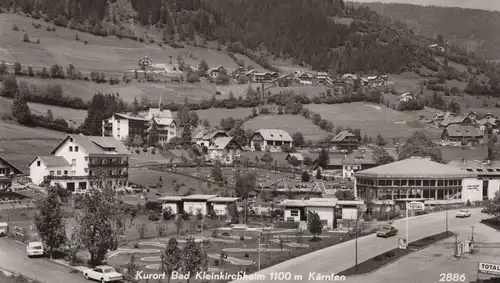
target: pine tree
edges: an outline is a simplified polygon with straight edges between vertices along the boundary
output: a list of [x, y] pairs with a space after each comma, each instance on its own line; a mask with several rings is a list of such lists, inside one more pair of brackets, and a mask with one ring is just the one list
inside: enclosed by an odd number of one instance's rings
[[[182, 270], [184, 274], [189, 274], [193, 276], [198, 272], [203, 270], [204, 260], [201, 250], [197, 247], [193, 237], [189, 237], [184, 248], [182, 250]], [[186, 280], [189, 283], [190, 278]]]
[[153, 122], [148, 135], [148, 146], [153, 147], [154, 147], [158, 144], [159, 140], [158, 125], [154, 122]]
[[321, 234], [323, 230], [323, 225], [317, 212], [313, 211], [308, 211], [307, 220], [307, 226], [309, 231], [313, 236], [313, 240], [318, 240], [317, 236], [321, 235]]
[[173, 272], [177, 271], [181, 268], [182, 264], [182, 260], [181, 249], [179, 248], [177, 240], [174, 238], [170, 238], [168, 242], [165, 250], [163, 254], [162, 264], [163, 266], [162, 272], [163, 270], [167, 276], [169, 282], [170, 282], [170, 278]]
[[85, 132], [91, 135], [96, 135], [100, 136], [102, 131], [102, 122], [105, 118], [106, 112], [106, 104], [104, 95], [102, 93], [98, 93], [93, 96], [87, 112], [87, 116], [84, 121], [83, 128]]
[[133, 116], [137, 116], [138, 115], [140, 110], [140, 106], [138, 101], [135, 97], [132, 103], [132, 114]]
[[18, 92], [14, 98], [12, 109], [12, 116], [21, 124], [30, 126], [33, 123], [30, 109], [22, 94]]
[[35, 216], [35, 223], [38, 233], [45, 244], [48, 248], [48, 255], [52, 258], [54, 250], [62, 246], [66, 241], [66, 237], [64, 219], [63, 211], [59, 196], [55, 187], [51, 187], [47, 189], [47, 194], [36, 201], [36, 206], [38, 210], [37, 214]]

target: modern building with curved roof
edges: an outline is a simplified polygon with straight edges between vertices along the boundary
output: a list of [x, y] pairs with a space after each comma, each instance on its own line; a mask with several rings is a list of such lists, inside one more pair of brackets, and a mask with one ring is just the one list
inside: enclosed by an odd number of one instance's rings
[[429, 204], [439, 204], [479, 201], [483, 200], [482, 188], [482, 181], [478, 179], [476, 173], [467, 171], [457, 167], [439, 163], [430, 160], [430, 158], [414, 157], [407, 159], [361, 171], [355, 172], [355, 196], [359, 198], [370, 198], [378, 200], [389, 200], [395, 202], [418, 201], [422, 201]]

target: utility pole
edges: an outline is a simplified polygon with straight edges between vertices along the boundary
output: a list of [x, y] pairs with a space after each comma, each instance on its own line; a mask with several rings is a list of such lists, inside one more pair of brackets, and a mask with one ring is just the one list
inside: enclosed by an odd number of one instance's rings
[[406, 227], [406, 243], [408, 247], [409, 244], [408, 227], [409, 208], [408, 210], [408, 208], [409, 202], [406, 202], [406, 222], [405, 220], [406, 224], [405, 223]]
[[455, 234], [454, 237], [455, 240], [454, 245], [454, 256], [457, 257], [458, 257], [458, 234]]
[[471, 227], [472, 231], [471, 240], [473, 243], [474, 239], [474, 227], [476, 226], [472, 225]]
[[446, 220], [445, 218], [446, 224], [446, 232], [448, 232], [448, 208], [445, 209], [445, 214], [446, 218], [445, 216]]
[[261, 255], [260, 257], [261, 251], [261, 240], [262, 234], [259, 234], [258, 241], [258, 269], [260, 272], [261, 262]]

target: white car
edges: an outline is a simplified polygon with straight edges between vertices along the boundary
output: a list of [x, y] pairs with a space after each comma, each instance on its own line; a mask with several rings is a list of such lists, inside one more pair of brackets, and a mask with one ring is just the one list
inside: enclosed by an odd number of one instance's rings
[[30, 242], [27, 247], [27, 253], [28, 257], [41, 256], [45, 255], [44, 254], [44, 248], [42, 242]]
[[470, 211], [466, 210], [459, 210], [461, 211], [457, 212], [456, 217], [459, 218], [466, 218], [471, 216], [471, 215]]
[[118, 273], [113, 267], [109, 266], [102, 265], [100, 266], [96, 266], [96, 267], [92, 269], [86, 270], [83, 272], [84, 276], [87, 280], [91, 280], [91, 279], [99, 281], [103, 283], [106, 282], [120, 281], [123, 277], [122, 274]]

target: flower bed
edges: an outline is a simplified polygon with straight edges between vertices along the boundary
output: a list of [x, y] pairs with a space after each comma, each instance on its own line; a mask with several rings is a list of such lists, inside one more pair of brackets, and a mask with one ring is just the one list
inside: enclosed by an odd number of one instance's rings
[[395, 261], [400, 258], [413, 252], [419, 249], [425, 248], [435, 243], [450, 237], [455, 234], [451, 232], [443, 232], [438, 234], [432, 235], [410, 243], [407, 249], [401, 249], [397, 248], [380, 255], [378, 255], [370, 259], [350, 268], [339, 273], [338, 275], [343, 275], [347, 276], [363, 274], [369, 273], [379, 269], [384, 266]]

